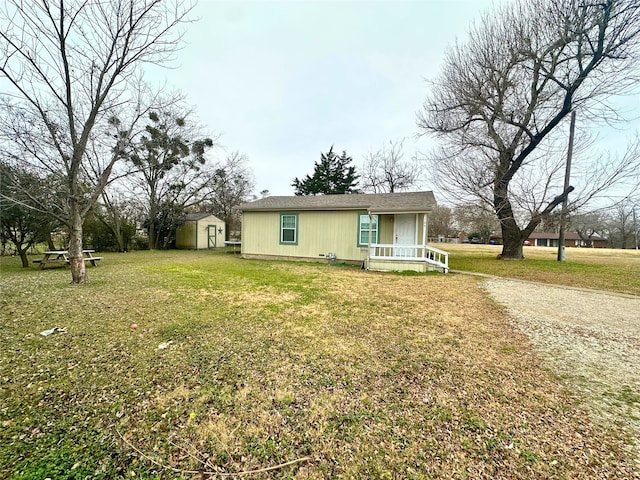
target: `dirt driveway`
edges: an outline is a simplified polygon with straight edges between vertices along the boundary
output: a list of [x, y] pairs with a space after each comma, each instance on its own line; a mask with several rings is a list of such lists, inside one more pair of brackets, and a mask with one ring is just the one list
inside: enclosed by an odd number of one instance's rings
[[630, 449], [640, 469], [640, 297], [510, 280], [492, 278], [484, 281], [484, 285], [492, 298], [506, 307], [519, 329], [529, 337], [531, 341], [548, 362], [552, 370], [578, 391], [595, 421], [612, 426], [630, 439]]

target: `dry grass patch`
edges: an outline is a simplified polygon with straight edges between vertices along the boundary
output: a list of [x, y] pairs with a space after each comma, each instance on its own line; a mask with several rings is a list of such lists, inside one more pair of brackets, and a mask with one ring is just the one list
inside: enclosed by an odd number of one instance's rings
[[[106, 257], [102, 266], [92, 272], [92, 283], [74, 288], [57, 273], [3, 269], [0, 280], [3, 292], [2, 313], [0, 364], [2, 375], [0, 476], [11, 478], [127, 478], [182, 478], [176, 470], [226, 473], [262, 469], [305, 457], [309, 460], [258, 474], [258, 478], [621, 478], [631, 471], [617, 436], [592, 424], [571, 395], [560, 387], [522, 337], [509, 323], [504, 311], [488, 300], [473, 278], [441, 275], [398, 276], [318, 265], [246, 261], [205, 252], [154, 253], [148, 263], [144, 253]], [[55, 322], [68, 328], [67, 333], [44, 338], [36, 333]], [[127, 328], [133, 319], [141, 327], [135, 332]], [[160, 342], [171, 342], [167, 349], [158, 349]], [[61, 309], [53, 321], [48, 314]]]
[[450, 253], [449, 262], [452, 269], [489, 274], [498, 276], [544, 283], [563, 285], [602, 290], [636, 295], [640, 295], [640, 251], [632, 250], [580, 248], [566, 248], [566, 262], [557, 262], [557, 248], [545, 247], [524, 247], [525, 261], [499, 261], [495, 259], [503, 247], [498, 245], [448, 244], [442, 247]]

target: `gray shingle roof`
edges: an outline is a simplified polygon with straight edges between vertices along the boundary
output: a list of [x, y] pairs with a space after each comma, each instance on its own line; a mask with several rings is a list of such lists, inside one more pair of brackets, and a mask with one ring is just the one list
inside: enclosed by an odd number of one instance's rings
[[202, 219], [214, 215], [210, 213], [192, 213], [184, 215], [183, 220], [188, 221], [197, 221]]
[[437, 205], [433, 192], [428, 191], [422, 192], [410, 192], [375, 194], [351, 194], [304, 196], [272, 196], [242, 204], [239, 208], [243, 211], [271, 211], [334, 210], [369, 210], [374, 213], [397, 212], [420, 212], [429, 211]]

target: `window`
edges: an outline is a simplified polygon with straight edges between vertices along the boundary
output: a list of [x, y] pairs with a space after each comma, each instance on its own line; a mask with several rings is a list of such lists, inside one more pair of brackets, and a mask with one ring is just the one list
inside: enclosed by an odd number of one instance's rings
[[[378, 234], [379, 230], [378, 225], [378, 215], [372, 215], [371, 217], [367, 214], [359, 214], [358, 231], [358, 246], [369, 246], [369, 233], [371, 229], [372, 243], [378, 243]], [[371, 220], [371, 226], [369, 225]]]
[[280, 214], [280, 244], [291, 244], [296, 245], [298, 241], [297, 228], [298, 230], [298, 214]]

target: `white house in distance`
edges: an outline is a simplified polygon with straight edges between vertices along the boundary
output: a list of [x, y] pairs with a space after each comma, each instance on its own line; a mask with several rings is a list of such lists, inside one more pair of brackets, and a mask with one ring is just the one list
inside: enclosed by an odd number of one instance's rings
[[262, 258], [316, 261], [324, 259], [341, 262], [358, 263], [371, 270], [411, 270], [419, 272], [435, 269], [448, 270], [448, 253], [426, 245], [428, 234], [428, 217], [436, 203], [433, 192], [427, 191], [377, 194], [356, 194], [301, 196], [272, 196], [243, 204], [239, 207], [243, 214], [241, 254], [245, 258]]
[[195, 214], [189, 214], [183, 217], [184, 223], [176, 229], [176, 248], [181, 249], [208, 249], [221, 248], [225, 246], [225, 240], [226, 228], [225, 224], [222, 220], [211, 214], [207, 213], [199, 213]]

